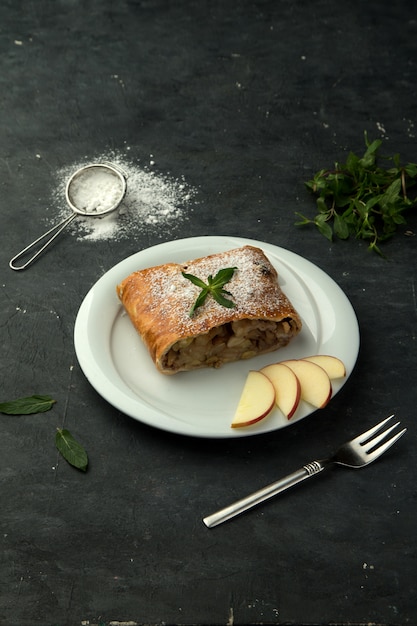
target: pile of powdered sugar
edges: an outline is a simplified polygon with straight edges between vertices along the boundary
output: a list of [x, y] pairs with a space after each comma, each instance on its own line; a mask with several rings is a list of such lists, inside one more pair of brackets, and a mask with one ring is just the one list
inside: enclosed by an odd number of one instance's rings
[[68, 192], [68, 197], [73, 206], [79, 211], [97, 216], [104, 213], [110, 212], [119, 205], [124, 196], [125, 187], [123, 177], [119, 177], [114, 171], [106, 166], [90, 166], [83, 169], [78, 173], [69, 181]]
[[[129, 160], [124, 155], [114, 154], [99, 157], [61, 168], [57, 174], [58, 182], [52, 193], [53, 197], [53, 205], [57, 207], [58, 215], [48, 216], [48, 223], [52, 224], [69, 215], [71, 211], [65, 199], [66, 184], [73, 174], [81, 167], [95, 163], [105, 163], [114, 164], [126, 174], [126, 194], [120, 205], [115, 211], [100, 217], [89, 217], [79, 216], [70, 223], [69, 230], [80, 240], [94, 241], [107, 240], [120, 240], [136, 234], [165, 231], [168, 226], [172, 231], [186, 220], [192, 207], [196, 202], [197, 191], [186, 183], [183, 177], [175, 178], [155, 172], [149, 167], [141, 167]], [[91, 184], [91, 194], [97, 193], [95, 184]], [[86, 193], [85, 187], [83, 191], [84, 197]], [[90, 202], [95, 202], [93, 196]]]

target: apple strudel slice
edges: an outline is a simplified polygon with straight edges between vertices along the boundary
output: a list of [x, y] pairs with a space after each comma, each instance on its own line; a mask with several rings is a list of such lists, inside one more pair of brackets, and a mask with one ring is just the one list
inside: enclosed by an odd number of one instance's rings
[[[277, 272], [260, 247], [246, 246], [196, 259], [181, 264], [169, 263], [133, 272], [116, 287], [116, 291], [132, 323], [141, 337], [158, 370], [165, 375], [205, 367], [219, 367], [226, 363], [249, 358], [276, 350], [288, 344], [301, 330], [302, 322], [297, 312], [279, 286]], [[221, 275], [227, 275], [227, 282], [219, 283], [215, 278]], [[203, 287], [212, 284], [212, 289], [206, 289], [205, 297], [202, 297]]]

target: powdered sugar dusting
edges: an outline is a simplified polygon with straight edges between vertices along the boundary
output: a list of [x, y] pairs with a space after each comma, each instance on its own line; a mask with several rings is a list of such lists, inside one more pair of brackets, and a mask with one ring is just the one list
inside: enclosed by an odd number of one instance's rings
[[[212, 255], [181, 264], [172, 263], [136, 272], [129, 276], [124, 283], [122, 291], [129, 300], [140, 296], [142, 306], [156, 319], [165, 319], [168, 333], [170, 324], [174, 324], [173, 331], [206, 332], [210, 327], [229, 321], [232, 314], [234, 320], [245, 318], [279, 320], [293, 312], [291, 305], [279, 286], [275, 269], [261, 250], [250, 246], [246, 246], [234, 250]], [[222, 268], [237, 267], [231, 279], [225, 286], [235, 304], [235, 308], [229, 309], [219, 304], [210, 296], [191, 318], [189, 312], [201, 289], [182, 276], [182, 271], [195, 275], [205, 282], [210, 274], [214, 276]]]
[[[65, 199], [65, 189], [68, 179], [81, 167], [94, 163], [112, 163], [120, 168], [127, 176], [127, 187], [125, 196], [117, 211], [101, 217], [77, 217], [70, 225], [70, 231], [80, 240], [92, 241], [109, 240], [120, 240], [143, 233], [157, 232], [168, 227], [173, 231], [185, 221], [196, 202], [197, 191], [185, 182], [185, 178], [174, 178], [154, 172], [129, 160], [122, 154], [113, 153], [91, 158], [83, 163], [77, 163], [60, 169], [57, 174], [58, 182], [53, 192], [53, 204], [58, 207], [58, 215], [48, 217], [48, 223], [53, 224], [71, 213]], [[91, 191], [94, 192], [94, 184]]]

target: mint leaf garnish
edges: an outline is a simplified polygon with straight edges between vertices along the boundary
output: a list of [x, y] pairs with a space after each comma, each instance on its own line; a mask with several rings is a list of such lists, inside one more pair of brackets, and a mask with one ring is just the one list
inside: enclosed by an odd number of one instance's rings
[[189, 313], [191, 317], [197, 308], [203, 305], [206, 299], [209, 294], [221, 305], [228, 308], [232, 308], [236, 306], [234, 302], [224, 296], [232, 296], [232, 294], [224, 289], [223, 286], [229, 282], [237, 268], [235, 267], [222, 269], [213, 277], [209, 274], [207, 284], [196, 276], [182, 272], [183, 277], [191, 281], [192, 283], [201, 288], [201, 290]]

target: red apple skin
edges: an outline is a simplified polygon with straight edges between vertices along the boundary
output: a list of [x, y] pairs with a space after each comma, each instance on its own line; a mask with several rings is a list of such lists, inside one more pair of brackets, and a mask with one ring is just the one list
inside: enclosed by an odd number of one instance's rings
[[325, 407], [331, 399], [332, 395], [332, 388], [330, 380], [325, 370], [318, 365], [302, 359], [291, 359], [293, 360], [284, 361], [283, 363], [292, 369], [297, 376], [297, 377], [301, 378], [300, 366], [300, 362], [308, 363], [307, 364], [318, 368], [322, 371], [325, 376], [323, 376], [323, 381], [325, 384], [326, 395], [323, 398], [320, 404], [311, 401], [304, 393], [303, 384], [303, 380], [300, 380], [301, 388], [301, 398], [307, 402], [311, 403], [315, 407], [320, 409]]
[[274, 407], [274, 402], [271, 407], [261, 415], [257, 417], [247, 421], [243, 422], [232, 422], [231, 427], [233, 428], [237, 428], [246, 427], [255, 424], [268, 416], [271, 412]]
[[[301, 397], [301, 388], [300, 381], [291, 369], [283, 363], [276, 363], [265, 367], [260, 371], [272, 380], [271, 381], [275, 387], [276, 393], [276, 404], [289, 421], [293, 416], [299, 404]], [[285, 411], [284, 408], [280, 402], [280, 397], [282, 397], [283, 390], [279, 383], [280, 379], [280, 374], [277, 372], [282, 372], [284, 367], [291, 374], [295, 387], [294, 394], [292, 400], [292, 406], [289, 411]]]
[[296, 401], [293, 406], [293, 407], [289, 413], [287, 415], [287, 419], [290, 420], [293, 416], [299, 404], [301, 397], [301, 386], [299, 382], [298, 377], [297, 380], [298, 384], [297, 387], [298, 391]]
[[[249, 426], [257, 423], [269, 415], [275, 406], [275, 390], [271, 382], [264, 374], [259, 371], [252, 370], [249, 373], [244, 386], [235, 416], [231, 424], [231, 428], [239, 428]], [[247, 392], [248, 386], [252, 386], [249, 396], [253, 393], [253, 398], [251, 402], [253, 409], [253, 416], [249, 415], [251, 411], [249, 409], [247, 419], [236, 419], [236, 416], [239, 411], [239, 406]], [[256, 389], [258, 385], [261, 390], [270, 394], [270, 399], [260, 411], [256, 414], [256, 408], [258, 404], [256, 400]], [[258, 405], [262, 406], [263, 397]]]
[[320, 409], [324, 408], [330, 402], [332, 395], [332, 389], [331, 389], [328, 396], [320, 406], [317, 407]]

